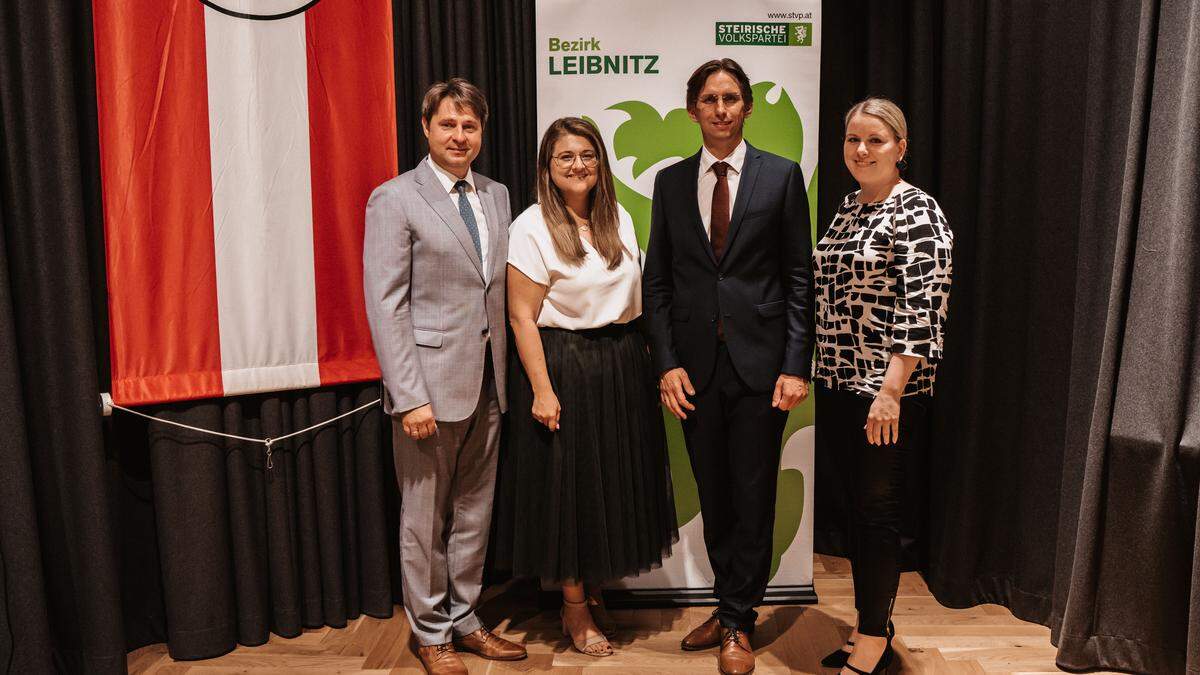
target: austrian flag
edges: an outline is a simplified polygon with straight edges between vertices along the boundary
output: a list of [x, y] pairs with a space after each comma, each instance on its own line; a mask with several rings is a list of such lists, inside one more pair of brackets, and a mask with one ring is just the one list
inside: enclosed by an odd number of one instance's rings
[[113, 399], [118, 404], [140, 404], [326, 385], [379, 378], [364, 310], [361, 265], [364, 206], [372, 188], [397, 173], [391, 8], [389, 0], [94, 0], [98, 108], [108, 275]]

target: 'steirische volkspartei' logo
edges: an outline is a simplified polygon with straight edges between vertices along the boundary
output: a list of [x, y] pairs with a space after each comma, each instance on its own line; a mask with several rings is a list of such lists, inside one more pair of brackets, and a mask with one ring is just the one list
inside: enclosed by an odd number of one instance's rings
[[722, 46], [812, 46], [812, 22], [716, 22], [715, 27], [715, 44]]

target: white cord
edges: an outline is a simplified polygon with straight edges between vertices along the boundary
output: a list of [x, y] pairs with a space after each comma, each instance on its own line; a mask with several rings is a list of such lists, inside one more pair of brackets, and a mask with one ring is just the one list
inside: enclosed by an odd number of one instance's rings
[[115, 404], [110, 404], [113, 409], [120, 410], [153, 421], [206, 434], [266, 445], [267, 455], [267, 469], [273, 469], [272, 446], [279, 442], [333, 423], [367, 409], [381, 402], [381, 398], [330, 419], [280, 437], [261, 439], [214, 431], [163, 419]]

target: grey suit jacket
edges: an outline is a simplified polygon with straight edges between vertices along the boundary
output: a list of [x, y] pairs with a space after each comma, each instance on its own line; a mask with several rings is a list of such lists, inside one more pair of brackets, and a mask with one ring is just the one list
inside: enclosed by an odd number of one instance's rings
[[489, 244], [488, 269], [483, 269], [465, 224], [452, 197], [446, 193], [425, 159], [415, 168], [375, 188], [367, 204], [364, 249], [364, 293], [369, 324], [384, 383], [385, 413], [398, 415], [430, 402], [437, 421], [453, 422], [468, 418], [478, 403], [484, 368], [485, 345], [490, 345], [497, 393], [502, 411], [506, 408], [505, 369], [506, 339], [505, 277], [511, 216], [507, 188], [475, 172], [474, 181], [487, 223]]

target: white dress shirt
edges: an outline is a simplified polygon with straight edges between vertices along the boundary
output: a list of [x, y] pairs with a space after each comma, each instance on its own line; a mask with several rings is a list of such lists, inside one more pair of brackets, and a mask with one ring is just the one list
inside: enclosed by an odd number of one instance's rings
[[[474, 185], [473, 172], [469, 169], [464, 179], [468, 184], [467, 199], [474, 213], [480, 241], [482, 269], [486, 275], [488, 269], [489, 233], [486, 218], [483, 211], [480, 199]], [[458, 210], [458, 204], [459, 196], [454, 187], [459, 179], [433, 161], [431, 156], [427, 156], [427, 160], [444, 189], [448, 193], [456, 211]]]
[[711, 237], [711, 216], [713, 192], [717, 182], [717, 175], [711, 170], [712, 165], [718, 161], [723, 161], [730, 165], [726, 175], [729, 193], [730, 216], [736, 200], [737, 192], [747, 150], [744, 139], [727, 158], [716, 158], [706, 147], [702, 147], [699, 166], [698, 189], [698, 201], [700, 213], [705, 231]]

